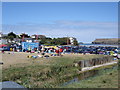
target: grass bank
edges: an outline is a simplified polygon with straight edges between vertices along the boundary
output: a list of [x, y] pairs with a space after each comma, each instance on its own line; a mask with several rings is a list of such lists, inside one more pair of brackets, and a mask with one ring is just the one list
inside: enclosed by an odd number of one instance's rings
[[22, 85], [27, 88], [56, 88], [67, 80], [71, 79], [79, 75], [79, 67], [75, 67], [73, 63], [76, 61], [83, 60], [85, 60], [95, 58], [101, 57], [103, 55], [81, 55], [83, 56], [67, 55], [69, 56], [57, 57], [51, 57], [48, 59], [44, 59], [44, 63], [40, 63], [42, 62], [42, 59], [37, 59], [32, 61], [32, 64], [28, 65], [30, 64], [24, 66], [24, 63], [22, 66], [16, 65], [12, 66], [9, 68], [3, 69], [2, 81], [13, 81]]
[[58, 88], [118, 88], [118, 67], [116, 66], [115, 65], [114, 69], [112, 65], [103, 67], [100, 68], [96, 68], [96, 70], [100, 70], [97, 75], [96, 75], [93, 77], [91, 77], [87, 79], [83, 80], [73, 83], [70, 84], [65, 86], [61, 86]]

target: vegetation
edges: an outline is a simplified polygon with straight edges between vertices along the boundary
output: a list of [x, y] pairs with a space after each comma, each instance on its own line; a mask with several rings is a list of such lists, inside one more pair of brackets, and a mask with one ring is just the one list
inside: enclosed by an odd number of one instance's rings
[[[65, 37], [61, 38], [52, 38], [54, 39], [50, 38], [47, 38], [41, 39], [40, 43], [42, 44], [49, 45], [66, 45], [70, 44], [70, 42], [69, 38]], [[74, 45], [78, 45], [78, 40], [77, 42], [76, 38], [74, 38]]]
[[29, 38], [31, 37], [27, 34], [23, 33], [20, 35], [20, 39], [21, 38], [25, 37], [23, 38]]
[[[60, 65], [59, 67], [56, 63], [56, 65], [50, 65], [52, 66], [47, 65], [43, 66], [44, 65], [39, 65], [41, 66], [37, 65], [24, 67], [12, 67], [8, 69], [5, 69], [3, 73], [3, 81], [14, 81], [28, 88], [40, 88], [45, 87], [43, 88], [47, 87], [48, 88], [55, 87], [61, 83], [65, 81], [62, 81], [69, 76], [73, 76], [76, 70], [76, 68], [74, 67], [67, 67]], [[66, 69], [70, 68], [69, 69], [69, 70]]]
[[[68, 37], [57, 38], [53, 38], [53, 39], [49, 37], [45, 37], [44, 35], [38, 35], [42, 38], [37, 38], [40, 42], [41, 44], [48, 45], [70, 45], [70, 41]], [[15, 39], [13, 38], [20, 38], [18, 39], [27, 38], [31, 38], [28, 34], [23, 33], [19, 36], [12, 32], [8, 33], [8, 35], [3, 37], [4, 39], [8, 39], [12, 41], [13, 40]], [[78, 39], [74, 38], [74, 45], [79, 45], [77, 40]], [[36, 40], [37, 35], [36, 37], [35, 35], [35, 38], [33, 38], [31, 39]]]
[[5, 39], [10, 39], [12, 41], [15, 37], [16, 39], [17, 35], [15, 33], [11, 32], [9, 33], [7, 34], [9, 35], [2, 37]]
[[91, 77], [87, 79], [76, 82], [68, 85], [59, 87], [60, 88], [118, 88], [118, 73], [117, 66], [113, 68], [113, 66], [108, 66], [104, 67], [100, 70], [100, 68], [97, 69], [101, 71], [99, 71], [98, 75], [97, 75], [93, 77]]
[[[73, 56], [59, 57], [52, 57], [48, 59], [45, 59], [44, 62], [44, 64], [39, 64], [43, 62], [42, 61], [38, 62], [39, 60], [40, 59], [32, 60], [33, 64], [29, 65], [25, 65], [24, 67], [23, 64], [21, 68], [20, 66], [18, 67], [13, 66], [10, 68], [4, 69], [3, 72], [3, 76], [2, 74], [3, 78], [2, 76], [3, 81], [14, 81], [25, 87], [30, 88], [55, 88], [60, 87], [60, 85], [69, 80], [74, 78], [75, 77], [80, 75], [79, 72], [79, 67], [75, 67], [74, 65], [74, 61], [84, 60], [89, 58], [89, 59], [103, 56], [101, 55], [93, 55], [89, 56], [85, 55], [86, 56], [78, 56], [71, 58]], [[46, 60], [46, 64], [45, 61], [45, 60]], [[113, 73], [112, 75], [114, 75]], [[97, 81], [96, 82], [97, 84]]]

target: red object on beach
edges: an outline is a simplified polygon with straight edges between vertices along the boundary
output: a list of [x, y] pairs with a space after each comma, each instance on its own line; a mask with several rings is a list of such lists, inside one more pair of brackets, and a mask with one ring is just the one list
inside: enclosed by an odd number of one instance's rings
[[4, 46], [6, 46], [8, 45], [2, 44], [1, 43], [0, 48], [6, 47]]
[[57, 53], [59, 53], [59, 50], [54, 51]]
[[60, 47], [59, 52], [63, 52], [63, 49], [61, 48]]

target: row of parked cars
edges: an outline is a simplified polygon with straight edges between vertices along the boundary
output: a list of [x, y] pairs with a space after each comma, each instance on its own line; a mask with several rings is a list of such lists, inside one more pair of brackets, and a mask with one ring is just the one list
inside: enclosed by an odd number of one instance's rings
[[[96, 54], [100, 54], [101, 53], [102, 54], [108, 51], [113, 51], [117, 53], [120, 53], [120, 48], [114, 47], [105, 47], [101, 46], [97, 47], [93, 46], [86, 47], [88, 46], [59, 46], [62, 48], [67, 50], [64, 52], [69, 53], [73, 52], [76, 53], [85, 53]], [[11, 47], [13, 49], [14, 47], [15, 50], [20, 49], [18, 50], [22, 50], [22, 46], [18, 45], [14, 45], [14, 44], [10, 46], [6, 46], [0, 47], [0, 51], [4, 50], [5, 51], [10, 51]]]
[[120, 53], [120, 48], [114, 47], [103, 47], [99, 46], [99, 47], [92, 46], [88, 47], [84, 46], [64, 46], [61, 48], [66, 49], [66, 52], [70, 53], [68, 52], [80, 53], [84, 53], [97, 54], [102, 54], [108, 51], [112, 51], [116, 53]]

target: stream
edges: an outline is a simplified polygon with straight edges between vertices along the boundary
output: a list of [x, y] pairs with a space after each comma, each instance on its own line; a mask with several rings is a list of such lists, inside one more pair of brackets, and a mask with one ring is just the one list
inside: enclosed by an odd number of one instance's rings
[[94, 70], [86, 71], [82, 73], [80, 73], [80, 74], [76, 76], [71, 79], [67, 80], [65, 80], [65, 82], [59, 86], [65, 86], [76, 82], [80, 82], [82, 80], [88, 80], [88, 79], [98, 76], [103, 74], [101, 73], [106, 73], [111, 71], [111, 70], [119, 68], [116, 66], [118, 65], [114, 66], [110, 67], [112, 68], [103, 68], [98, 70]]

